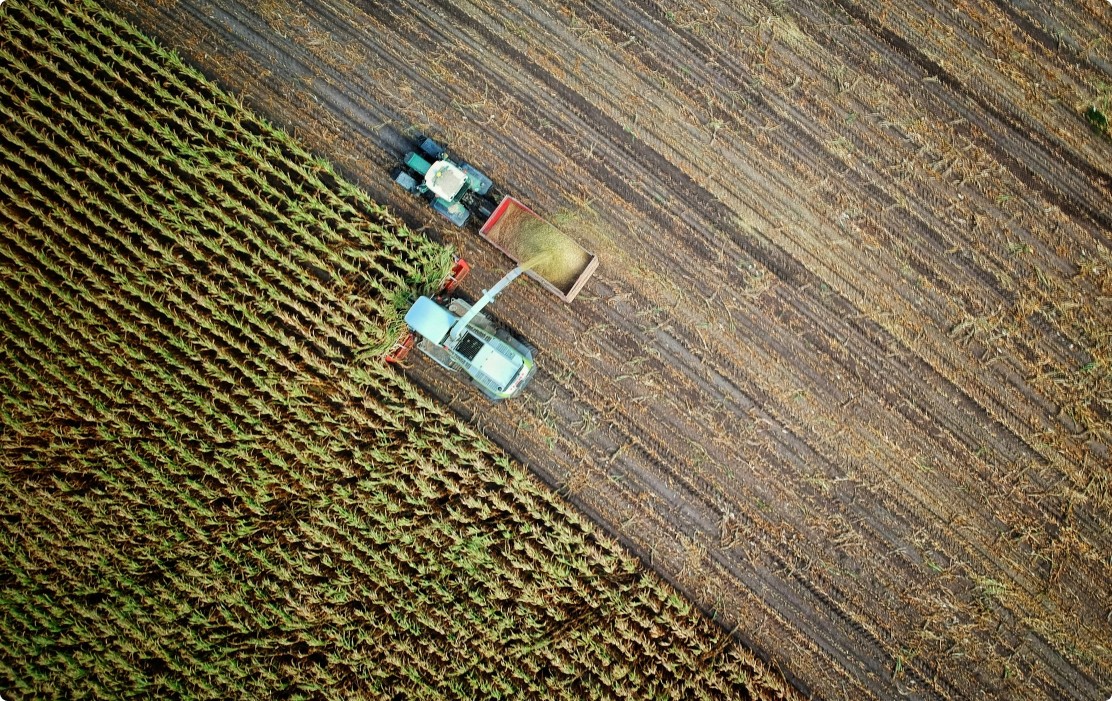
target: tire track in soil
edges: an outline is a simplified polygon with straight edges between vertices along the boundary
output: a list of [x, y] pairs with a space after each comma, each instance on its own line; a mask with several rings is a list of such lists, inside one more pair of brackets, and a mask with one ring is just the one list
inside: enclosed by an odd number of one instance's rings
[[[992, 4], [1020, 29], [1022, 33], [1038, 42], [1049, 56], [1058, 56], [1063, 45], [1068, 44], [1075, 52], [1074, 58], [1094, 71], [1112, 74], [1112, 64], [1097, 59], [1080, 50], [1076, 45], [1068, 41], [1062, 30], [1057, 30], [1053, 33], [1043, 28], [1036, 21], [1046, 23], [1054, 19], [1044, 13], [1043, 8], [1026, 0], [1015, 0], [1011, 3], [1000, 0], [992, 0]], [[1037, 21], [1033, 18], [1035, 13], [1040, 15]]]
[[[992, 445], [1004, 455], [1041, 459], [1022, 431], [1026, 421], [979, 386], [963, 387], [963, 357], [926, 356], [863, 312], [862, 299], [877, 289], [853, 273], [861, 255], [845, 255], [839, 269], [817, 266], [809, 238], [771, 227], [785, 212], [801, 215], [811, 229], [837, 202], [830, 194], [799, 208], [791, 163], [844, 177], [879, 207], [892, 206], [901, 189], [840, 166], [807, 118], [773, 92], [766, 101], [741, 72], [706, 68], [716, 51], [656, 16], [603, 2], [590, 5], [618, 35], [642, 38], [630, 47], [568, 40], [568, 51], [598, 52], [605, 76], [624, 76], [619, 58], [647, 59], [642, 42], [661, 52], [654, 67], [669, 73], [681, 93], [662, 97], [701, 116], [699, 85], [720, 91], [740, 89], [768, 115], [789, 122], [768, 144], [792, 159], [786, 164], [756, 163], [753, 140], [730, 142], [721, 152], [751, 173], [769, 172], [760, 182], [701, 184], [708, 172], [662, 124], [627, 128], [613, 116], [627, 114], [609, 95], [576, 91], [537, 44], [515, 34], [511, 22], [525, 16], [540, 36], [560, 38], [562, 8], [510, 7], [496, 15], [463, 3], [440, 10], [361, 3], [362, 17], [343, 2], [300, 9], [323, 29], [358, 43], [378, 67], [415, 91], [411, 98], [431, 110], [439, 126], [468, 140], [468, 129], [445, 120], [475, 85], [496, 86], [515, 98], [501, 110], [512, 117], [491, 127], [463, 153], [496, 170], [503, 185], [551, 212], [558, 187], [598, 196], [625, 251], [606, 262], [574, 309], [564, 309], [529, 287], [499, 301], [499, 313], [542, 349], [542, 370], [530, 395], [516, 407], [489, 408], [433, 369], [413, 367], [419, 379], [680, 586], [738, 627], [737, 636], [780, 665], [803, 691], [835, 698], [847, 688], [877, 699], [902, 693], [945, 699], [1004, 687], [987, 672], [954, 669], [938, 655], [905, 663], [902, 677], [893, 674], [904, 636], [930, 617], [930, 607], [913, 605], [906, 592], [914, 585], [941, 596], [919, 556], [888, 556], [916, 539], [944, 559], [971, 558], [979, 571], [998, 572], [1004, 561], [943, 516], [933, 492], [973, 505], [961, 490], [974, 483], [948, 468], [942, 477], [905, 479], [888, 458], [852, 447], [894, 431], [956, 466], [989, 431]], [[379, 172], [401, 145], [396, 135], [374, 125], [412, 121], [415, 106], [385, 98], [363, 71], [322, 63], [323, 50], [288, 30], [286, 36], [231, 1], [197, 6], [190, 23], [220, 33], [215, 45], [253, 55], [274, 51], [274, 67], [297, 61], [296, 76], [255, 83], [255, 99], [294, 125], [336, 113], [327, 129], [354, 131], [357, 151], [373, 162], [355, 176], [374, 193], [441, 233], [446, 227], [391, 193]], [[994, 272], [971, 257], [941, 256], [947, 217], [932, 216], [945, 204], [925, 188], [913, 204], [919, 268], [958, 288], [1004, 300], [1012, 296]], [[734, 260], [752, 260], [779, 278], [755, 299], [727, 302], [719, 287]], [[1051, 662], [1053, 677], [1026, 667], [1047, 698], [1083, 695], [1097, 685], [1067, 663]], [[477, 59], [456, 67], [466, 85], [440, 84], [417, 60], [425, 46], [442, 44]], [[493, 282], [505, 261], [476, 246], [472, 234], [451, 233], [479, 263], [471, 290]], [[745, 553], [719, 547], [725, 522], [753, 536]], [[711, 330], [710, 305], [682, 306], [713, 295], [730, 315], [730, 329]], [[744, 429], [745, 440], [735, 453], [717, 435], [716, 420]], [[792, 378], [818, 400], [797, 405], [775, 388]], [[568, 160], [584, 133], [595, 137], [591, 167]], [[243, 68], [215, 66], [201, 64], [228, 85], [249, 83]], [[734, 227], [739, 204], [761, 217], [750, 239]], [[177, 26], [181, 9], [141, 8], [164, 22], [143, 22], [148, 28]], [[626, 263], [666, 261], [656, 279], [640, 278]], [[648, 350], [630, 377], [618, 382], [614, 373], [639, 350]], [[882, 265], [878, 283], [904, 300], [898, 277]], [[831, 555], [826, 539], [844, 523], [845, 555]], [[815, 295], [834, 275], [855, 294]], [[1048, 642], [1036, 651], [1040, 660], [1061, 660], [1060, 646]], [[619, 165], [633, 162], [650, 171], [636, 184]], [[825, 435], [806, 412], [828, 425], [842, 421], [841, 438]], [[584, 410], [596, 416], [601, 428], [581, 436]], [[685, 541], [705, 548], [692, 566], [683, 550]], [[837, 410], [849, 397], [861, 414], [843, 419]], [[649, 191], [684, 204], [686, 212], [664, 207]], [[1029, 516], [1052, 514], [1053, 508], [1025, 501]], [[799, 480], [801, 474], [835, 482], [830, 490]], [[842, 387], [825, 378], [837, 371], [858, 383]], [[959, 601], [971, 596], [959, 583], [950, 585]], [[308, 90], [320, 104], [288, 98]], [[992, 521], [994, 514], [974, 506], [972, 516]], [[378, 22], [372, 31], [355, 23], [364, 17]], [[650, 230], [658, 243], [627, 233]], [[813, 511], [810, 515], [792, 514], [795, 503]], [[242, 41], [240, 22], [252, 27]], [[696, 445], [709, 457], [692, 458]]]
[[[846, 17], [862, 25], [879, 41], [894, 49], [887, 55], [904, 57], [918, 72], [917, 80], [907, 79], [907, 85], [922, 84], [925, 77], [934, 79], [948, 91], [935, 91], [934, 96], [985, 134], [991, 134], [1008, 145], [1002, 147], [996, 140], [983, 142], [1017, 179], [1072, 216], [1086, 219], [1100, 231], [1112, 232], [1112, 219], [1101, 206], [1112, 194], [1112, 176], [1098, 169], [1057, 144], [1042, 143], [1043, 135], [1025, 130], [1017, 120], [991, 104], [989, 100], [967, 89], [952, 73], [917, 49], [909, 41], [875, 21], [869, 12], [850, 0], [832, 0], [845, 12]], [[1081, 202], [1074, 199], [1078, 193], [1094, 196], [1096, 202]], [[1054, 168], [1053, 164], [1059, 159], [1064, 160], [1069, 168]], [[1097, 184], [1098, 190], [1094, 193], [1087, 183]], [[1072, 194], [1067, 197], [1060, 188], [1064, 188]]]
[[[999, 416], [999, 413], [994, 413], [998, 416]], [[1071, 347], [1072, 347], [1072, 346], [1071, 345]], [[1013, 376], [1014, 378], [1014, 375]], [[1014, 383], [1013, 382], [1013, 384], [1014, 384]], [[1094, 523], [1095, 523], [1095, 522], [1094, 521]]]

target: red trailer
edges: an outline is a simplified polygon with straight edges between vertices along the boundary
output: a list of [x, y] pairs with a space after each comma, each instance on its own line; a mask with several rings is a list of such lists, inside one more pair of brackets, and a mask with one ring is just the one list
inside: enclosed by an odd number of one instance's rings
[[540, 253], [551, 254], [544, 256], [548, 262], [525, 272], [566, 302], [572, 302], [598, 266], [598, 258], [512, 196], [505, 196], [480, 229], [480, 235], [519, 264], [527, 264]]

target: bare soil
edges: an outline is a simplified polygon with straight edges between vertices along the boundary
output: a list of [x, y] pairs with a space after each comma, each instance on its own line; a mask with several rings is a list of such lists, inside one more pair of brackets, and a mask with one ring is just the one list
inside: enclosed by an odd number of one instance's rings
[[633, 3], [487, 2], [114, 0], [110, 3], [325, 156], [412, 223], [458, 246], [476, 269], [465, 288], [476, 295], [512, 265], [472, 231], [459, 231], [392, 185], [387, 174], [415, 130], [430, 133], [542, 214], [589, 206], [602, 225], [571, 234], [600, 257], [601, 267], [572, 306], [529, 282], [509, 289], [492, 309], [538, 350], [539, 375], [525, 399], [494, 406], [433, 364], [416, 359], [407, 371], [609, 530], [810, 696], [834, 699], [948, 698], [1105, 699], [1112, 691], [1112, 539], [1109, 482], [1112, 393], [1112, 142], [1091, 128], [1084, 111], [1112, 101], [1112, 11], [1104, 0], [1041, 3], [970, 0]]

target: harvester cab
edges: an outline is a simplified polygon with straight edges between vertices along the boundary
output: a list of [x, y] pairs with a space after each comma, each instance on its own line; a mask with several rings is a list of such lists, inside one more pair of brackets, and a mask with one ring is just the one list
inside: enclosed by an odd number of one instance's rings
[[515, 268], [473, 304], [451, 294], [470, 268], [460, 259], [444, 288], [435, 297], [421, 296], [405, 315], [405, 321], [410, 330], [409, 334], [399, 342], [387, 357], [387, 361], [396, 362], [404, 358], [413, 346], [442, 366], [453, 372], [462, 371], [487, 399], [494, 401], [512, 398], [520, 394], [534, 375], [536, 368], [533, 358], [533, 349], [517, 339], [494, 322], [483, 310], [499, 293], [523, 271], [522, 267]]
[[420, 136], [416, 140], [417, 150], [406, 153], [401, 164], [392, 173], [394, 181], [409, 192], [426, 197], [434, 209], [459, 227], [463, 227], [473, 214], [485, 221], [495, 209], [496, 204], [489, 195], [493, 181], [468, 163], [453, 161], [442, 147], [428, 137]]

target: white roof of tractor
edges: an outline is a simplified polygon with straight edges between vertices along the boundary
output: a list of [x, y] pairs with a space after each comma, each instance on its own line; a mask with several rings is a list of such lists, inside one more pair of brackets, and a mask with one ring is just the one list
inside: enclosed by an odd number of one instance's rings
[[442, 307], [429, 297], [421, 296], [405, 315], [405, 322], [419, 334], [434, 343], [441, 344], [458, 319], [455, 315]]
[[429, 190], [442, 199], [450, 201], [454, 199], [467, 182], [468, 178], [466, 174], [462, 169], [448, 161], [441, 160], [433, 164], [426, 173], [424, 181]]

